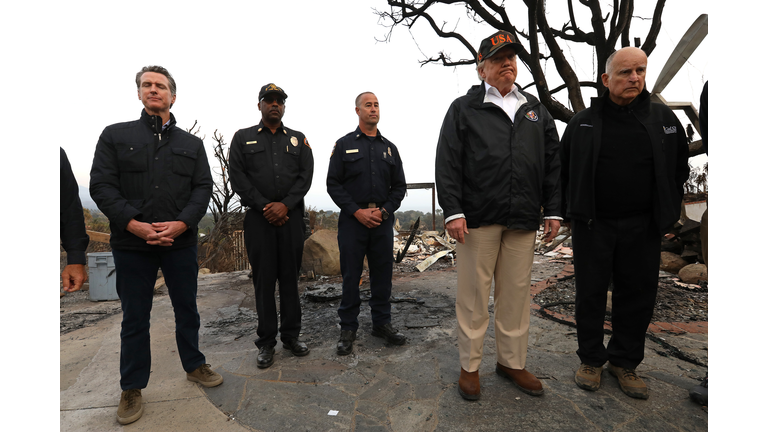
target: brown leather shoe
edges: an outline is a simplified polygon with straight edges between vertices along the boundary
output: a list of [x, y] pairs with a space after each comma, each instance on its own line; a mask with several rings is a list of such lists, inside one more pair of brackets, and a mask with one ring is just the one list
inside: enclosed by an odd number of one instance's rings
[[480, 396], [480, 392], [479, 371], [471, 372], [466, 372], [462, 367], [458, 385], [458, 392], [464, 399], [472, 401], [478, 400]]
[[497, 374], [509, 379], [521, 390], [529, 395], [538, 396], [542, 395], [544, 391], [542, 384], [534, 375], [524, 369], [521, 370], [509, 368], [497, 363], [496, 368]]

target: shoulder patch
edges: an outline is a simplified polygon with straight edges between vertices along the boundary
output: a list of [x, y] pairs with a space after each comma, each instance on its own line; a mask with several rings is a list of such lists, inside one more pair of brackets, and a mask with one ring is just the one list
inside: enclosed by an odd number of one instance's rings
[[335, 151], [335, 150], [337, 143], [334, 143], [334, 145], [332, 149], [331, 156], [332, 157]]
[[304, 145], [305, 145], [311, 149], [311, 146], [309, 145], [307, 140], [305, 136], [304, 141]]
[[525, 114], [525, 118], [533, 122], [536, 122], [538, 119], [538, 117], [535, 111], [534, 110], [530, 110]]

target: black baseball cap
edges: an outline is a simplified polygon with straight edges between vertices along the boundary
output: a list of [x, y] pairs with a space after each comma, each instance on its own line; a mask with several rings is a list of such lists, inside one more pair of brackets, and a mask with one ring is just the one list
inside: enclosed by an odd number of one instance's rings
[[512, 46], [516, 54], [518, 54], [524, 50], [523, 46], [518, 41], [513, 34], [505, 31], [499, 31], [490, 36], [482, 41], [478, 53], [477, 64], [484, 60], [491, 57], [502, 48], [506, 46]]
[[276, 93], [280, 95], [285, 100], [288, 96], [283, 90], [283, 89], [277, 86], [273, 83], [268, 84], [264, 85], [261, 89], [259, 93], [259, 100], [262, 100], [267, 94], [272, 93]]

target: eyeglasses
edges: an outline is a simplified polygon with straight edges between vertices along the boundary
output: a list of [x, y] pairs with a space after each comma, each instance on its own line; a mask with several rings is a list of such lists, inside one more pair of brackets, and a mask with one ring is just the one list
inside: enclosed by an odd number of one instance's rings
[[285, 99], [280, 97], [269, 96], [266, 96], [260, 100], [263, 101], [269, 104], [271, 104], [275, 102], [275, 101], [280, 105], [284, 105], [285, 101]]

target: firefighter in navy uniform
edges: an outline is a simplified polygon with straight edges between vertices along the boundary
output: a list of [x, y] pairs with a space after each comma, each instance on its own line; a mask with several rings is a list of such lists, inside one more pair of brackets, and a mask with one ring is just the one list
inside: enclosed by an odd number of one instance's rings
[[398, 209], [406, 191], [406, 184], [401, 158], [395, 145], [381, 135], [377, 128], [380, 113], [378, 100], [372, 92], [364, 92], [355, 99], [355, 110], [359, 118], [359, 128], [337, 141], [331, 156], [327, 180], [328, 193], [341, 210], [338, 225], [338, 236], [341, 270], [343, 278], [343, 293], [338, 312], [340, 318], [341, 334], [337, 347], [337, 354], [344, 355], [350, 354], [359, 324], [357, 319], [360, 309], [359, 283], [363, 268], [363, 259], [367, 256], [370, 275], [371, 295], [372, 335], [383, 338], [391, 344], [403, 345], [407, 338], [391, 326], [390, 300], [393, 260], [393, 214]]
[[[304, 238], [304, 197], [311, 186], [314, 160], [311, 149], [303, 133], [285, 127], [282, 123], [287, 95], [280, 87], [270, 83], [261, 88], [258, 107], [262, 114], [262, 120], [258, 125], [237, 131], [232, 139], [230, 169], [233, 190], [240, 196], [242, 204], [249, 207], [244, 221], [245, 243], [253, 273], [258, 321], [256, 346], [260, 349], [256, 367], [267, 368], [273, 364], [278, 329], [283, 346], [297, 356], [308, 355], [309, 349], [299, 338], [301, 323], [301, 310], [298, 289], [298, 274], [301, 266]], [[280, 306], [280, 319], [279, 328], [274, 294], [276, 281], [279, 282]]]

